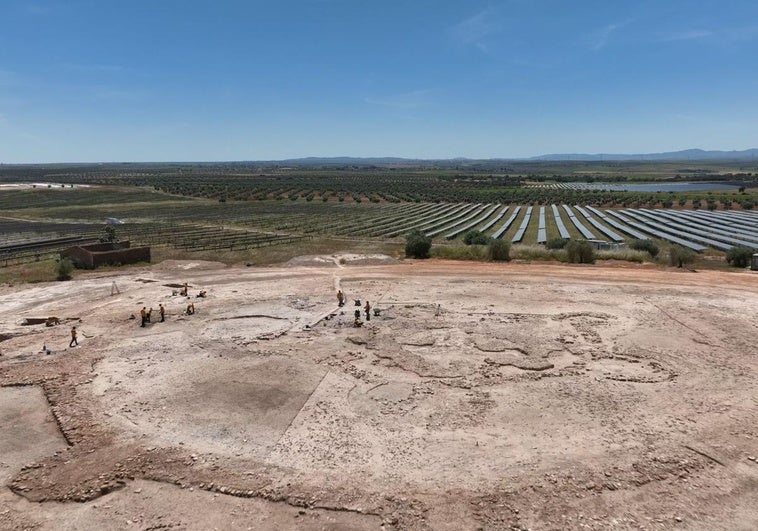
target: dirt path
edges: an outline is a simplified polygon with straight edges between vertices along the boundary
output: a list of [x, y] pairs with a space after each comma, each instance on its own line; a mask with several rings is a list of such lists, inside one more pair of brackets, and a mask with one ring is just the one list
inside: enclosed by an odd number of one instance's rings
[[[169, 263], [124, 274], [7, 289], [0, 293], [0, 415], [4, 427], [0, 440], [0, 529], [83, 529], [265, 529], [752, 529], [758, 526], [758, 354], [758, 275], [744, 273], [662, 271], [648, 268], [442, 262], [371, 263], [325, 258], [269, 268], [222, 268], [209, 264]], [[24, 318], [52, 315], [79, 318], [80, 347], [68, 348], [69, 327], [22, 326]], [[370, 301], [381, 312], [354, 329], [352, 300]], [[139, 309], [166, 306], [168, 320], [139, 327]], [[336, 288], [344, 290], [349, 304], [341, 311], [336, 306]], [[191, 300], [177, 295], [181, 283], [189, 282]], [[195, 315], [183, 314], [189, 301], [196, 305]], [[114, 278], [121, 293], [110, 295]]]

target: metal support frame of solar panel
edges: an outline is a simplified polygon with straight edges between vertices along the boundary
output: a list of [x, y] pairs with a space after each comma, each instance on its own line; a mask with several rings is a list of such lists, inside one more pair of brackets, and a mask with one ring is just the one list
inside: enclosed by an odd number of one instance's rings
[[468, 204], [454, 204], [440, 213], [436, 214], [436, 218], [429, 222], [428, 218], [412, 221], [391, 232], [385, 233], [382, 236], [391, 237], [414, 229], [423, 230], [432, 226], [439, 222], [448, 220], [452, 217], [468, 207]]
[[578, 220], [573, 212], [568, 205], [561, 205], [569, 217], [569, 219], [572, 223], [586, 239], [595, 239], [595, 235], [590, 231]]
[[522, 207], [520, 206], [516, 206], [510, 217], [505, 221], [503, 225], [492, 234], [492, 238], [498, 239], [507, 231], [514, 221], [519, 213]]
[[560, 237], [564, 239], [570, 239], [570, 234], [566, 228], [561, 217], [558, 209], [556, 205], [552, 204], [551, 206], [555, 222], [557, 226]]
[[610, 229], [609, 229], [596, 220], [594, 217], [583, 208], [580, 206], [576, 205], [574, 206], [587, 220], [587, 221], [595, 227], [601, 232], [616, 242], [621, 242], [625, 239], [616, 233]]
[[717, 220], [720, 224], [736, 228], [740, 230], [746, 230], [750, 232], [758, 232], [758, 219], [754, 222], [722, 213], [717, 213], [706, 211], [680, 211], [690, 216], [710, 222]]
[[[478, 203], [471, 208], [465, 211], [461, 215], [453, 217], [450, 221], [454, 222], [445, 226], [444, 222], [441, 227], [439, 223], [432, 226], [433, 230], [424, 234], [428, 237], [433, 237], [443, 232], [456, 227], [463, 223], [469, 221], [480, 213], [484, 209], [488, 206]], [[441, 228], [434, 229], [435, 227], [439, 227]]]
[[653, 210], [658, 214], [674, 221], [688, 225], [711, 234], [729, 237], [739, 237], [735, 239], [743, 239], [752, 242], [751, 246], [758, 246], [758, 232], [752, 232], [744, 231], [722, 224], [716, 219], [693, 218], [682, 212], [678, 211]]
[[651, 218], [659, 221], [667, 226], [710, 239], [714, 241], [727, 243], [732, 245], [748, 247], [751, 248], [757, 244], [727, 235], [719, 234], [714, 232], [696, 227], [692, 224], [684, 223], [674, 217], [673, 219], [663, 212], [649, 209], [635, 209], [635, 211], [643, 213], [643, 215], [647, 215]]
[[444, 236], [447, 239], [451, 239], [455, 238], [459, 234], [469, 230], [478, 225], [491, 216], [494, 211], [501, 205], [497, 204], [494, 206], [483, 215], [463, 227], [459, 228], [448, 234]]
[[537, 242], [538, 244], [545, 243], [547, 239], [546, 234], [545, 206], [540, 206], [539, 210], [538, 227]]
[[648, 216], [634, 210], [624, 209], [621, 212], [632, 217], [642, 223], [653, 228], [683, 239], [686, 241], [695, 242], [716, 248], [725, 251], [731, 249], [732, 245], [724, 243], [708, 238], [703, 237], [689, 232], [677, 229]]
[[509, 209], [509, 206], [505, 206], [495, 217], [480, 228], [480, 232], [484, 232], [491, 228], [495, 224], [502, 218]]
[[707, 249], [707, 246], [700, 245], [667, 233], [660, 231], [629, 218], [615, 211], [607, 210], [607, 213], [619, 219], [628, 225], [636, 228], [653, 236], [670, 242], [675, 243], [699, 252]]
[[528, 206], [524, 217], [515, 235], [513, 236], [512, 241], [514, 243], [519, 243], [523, 238], [523, 236], [530, 221], [531, 215], [533, 210], [533, 206]]

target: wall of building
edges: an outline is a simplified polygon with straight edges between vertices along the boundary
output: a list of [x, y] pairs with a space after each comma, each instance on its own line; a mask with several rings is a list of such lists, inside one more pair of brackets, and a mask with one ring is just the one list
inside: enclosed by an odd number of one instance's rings
[[151, 260], [151, 254], [150, 247], [144, 247], [130, 248], [130, 241], [115, 243], [102, 243], [72, 247], [61, 252], [60, 254], [61, 258], [70, 258], [76, 267], [90, 269], [103, 265], [114, 264], [128, 264]]

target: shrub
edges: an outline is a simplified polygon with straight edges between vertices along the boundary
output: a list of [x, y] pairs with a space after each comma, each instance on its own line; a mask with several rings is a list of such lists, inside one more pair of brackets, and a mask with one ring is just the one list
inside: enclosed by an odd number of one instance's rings
[[564, 249], [570, 240], [566, 238], [553, 238], [546, 241], [545, 245], [547, 249]]
[[673, 245], [669, 250], [669, 265], [681, 268], [687, 264], [694, 263], [696, 255], [693, 250], [677, 245]]
[[649, 258], [648, 254], [643, 251], [628, 249], [622, 249], [620, 250], [610, 250], [598, 251], [594, 254], [597, 260], [619, 260], [637, 263], [644, 263], [647, 257]]
[[490, 260], [497, 261], [510, 261], [510, 242], [500, 239], [490, 239], [488, 247], [488, 256]]
[[442, 245], [436, 246], [430, 251], [431, 256], [437, 258], [455, 260], [487, 261], [489, 258], [488, 247], [475, 245], [465, 246], [467, 245]]
[[729, 264], [735, 267], [746, 268], [750, 263], [755, 250], [745, 247], [733, 247], [726, 253], [726, 259]]
[[70, 280], [71, 278], [71, 273], [73, 272], [74, 266], [73, 262], [69, 258], [64, 258], [57, 263], [56, 270], [57, 276], [57, 280], [61, 281]]
[[415, 230], [406, 235], [405, 255], [410, 257], [417, 258], [428, 258], [432, 243], [432, 239], [426, 236], [420, 230]]
[[649, 253], [652, 258], [655, 258], [659, 253], [659, 249], [657, 245], [651, 240], [634, 239], [629, 245], [630, 248], [636, 250], [645, 251]]
[[578, 263], [583, 264], [594, 263], [595, 258], [594, 255], [594, 250], [589, 242], [585, 241], [572, 241], [568, 242], [566, 246], [567, 258], [570, 263]]
[[512, 249], [512, 258], [529, 261], [555, 261], [566, 262], [566, 253], [562, 250], [553, 250], [547, 249], [542, 245], [515, 245]]
[[108, 243], [117, 242], [117, 236], [115, 228], [111, 225], [105, 225], [104, 232], [99, 239], [100, 242]]
[[465, 233], [463, 240], [466, 245], [487, 245], [491, 239], [486, 235], [479, 231], [471, 230]]

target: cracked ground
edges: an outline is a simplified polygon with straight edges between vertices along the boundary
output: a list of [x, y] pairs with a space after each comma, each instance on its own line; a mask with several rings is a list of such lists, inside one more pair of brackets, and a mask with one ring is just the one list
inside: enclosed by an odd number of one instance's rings
[[[320, 257], [269, 268], [228, 267], [208, 262], [169, 262], [121, 273], [88, 273], [72, 282], [0, 287], [0, 529], [419, 529], [755, 529], [758, 525], [758, 276], [745, 272], [690, 272], [638, 267], [412, 262]], [[167, 320], [139, 327], [139, 309], [166, 305]], [[380, 311], [359, 328], [353, 327], [356, 298]], [[68, 348], [70, 325], [79, 328], [79, 347]], [[338, 309], [335, 290], [343, 289], [349, 304]], [[62, 324], [46, 327], [43, 320], [57, 316]], [[188, 281], [190, 300], [177, 292]], [[195, 303], [196, 314], [184, 315], [188, 302]]]

